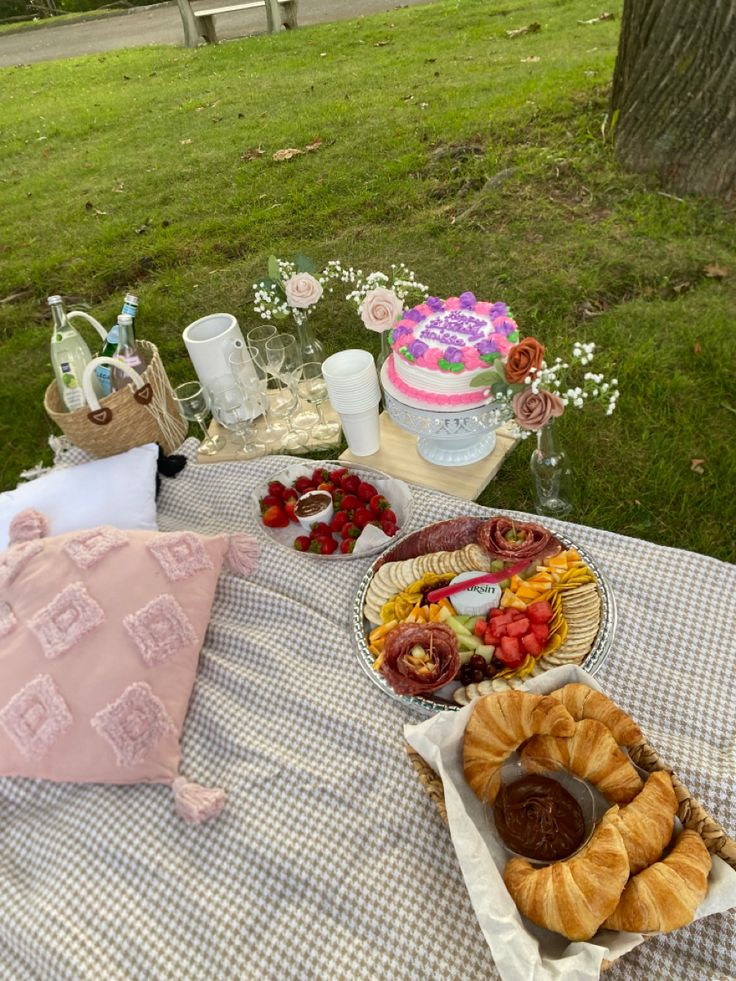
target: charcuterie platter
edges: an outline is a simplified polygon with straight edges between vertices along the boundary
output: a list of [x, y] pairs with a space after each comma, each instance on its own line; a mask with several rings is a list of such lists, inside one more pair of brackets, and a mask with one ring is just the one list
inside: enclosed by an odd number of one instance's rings
[[518, 522], [497, 514], [488, 518], [461, 517], [429, 525], [411, 534], [374, 561], [358, 589], [353, 620], [358, 659], [365, 672], [384, 693], [425, 714], [458, 709], [478, 695], [522, 687], [524, 680], [564, 664], [578, 664], [593, 674], [610, 650], [616, 621], [615, 602], [606, 578], [593, 558], [575, 542], [534, 522]]

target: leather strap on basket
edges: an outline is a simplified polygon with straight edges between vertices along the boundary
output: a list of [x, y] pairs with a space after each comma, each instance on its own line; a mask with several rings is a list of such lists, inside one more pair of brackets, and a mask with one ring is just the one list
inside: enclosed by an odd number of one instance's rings
[[100, 426], [107, 425], [112, 420], [113, 414], [111, 410], [107, 407], [100, 407], [98, 410], [92, 411], [87, 414], [87, 418], [93, 423]]
[[140, 388], [134, 392], [134, 397], [136, 401], [143, 405], [149, 405], [153, 397], [153, 389], [150, 383], [146, 383]]

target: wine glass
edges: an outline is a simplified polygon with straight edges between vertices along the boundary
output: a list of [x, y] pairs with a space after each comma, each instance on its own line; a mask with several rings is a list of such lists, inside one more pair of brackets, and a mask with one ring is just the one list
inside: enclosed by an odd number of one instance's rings
[[179, 407], [183, 417], [188, 421], [195, 422], [200, 426], [204, 437], [200, 444], [199, 452], [206, 455], [213, 455], [225, 446], [225, 439], [219, 435], [210, 435], [205, 424], [207, 417], [211, 414], [206, 394], [199, 382], [195, 381], [190, 381], [178, 385], [173, 392], [173, 396]]
[[256, 441], [252, 421], [259, 411], [258, 399], [246, 390], [231, 375], [221, 377], [213, 381], [209, 387], [209, 392], [213, 414], [219, 423], [240, 437], [242, 445], [239, 451], [240, 456], [245, 459], [252, 459], [263, 455], [266, 449], [265, 444]]
[[293, 450], [306, 446], [308, 439], [307, 431], [294, 427], [291, 411], [298, 405], [299, 397], [297, 386], [302, 369], [301, 353], [296, 339], [292, 334], [276, 334], [266, 341], [266, 368], [269, 373], [284, 383], [290, 395], [290, 409], [283, 414], [288, 428], [282, 442], [284, 448]]
[[278, 426], [273, 425], [271, 418], [270, 405], [267, 388], [268, 377], [264, 369], [260, 368], [250, 350], [241, 342], [236, 341], [235, 349], [229, 354], [228, 359], [233, 375], [242, 387], [252, 390], [257, 394], [258, 406], [263, 415], [263, 422], [259, 435], [268, 443], [272, 444], [280, 441], [281, 437], [286, 430], [285, 424]]
[[[264, 324], [251, 329], [247, 334], [247, 342], [256, 364], [263, 372], [267, 379], [267, 385], [269, 374], [267, 363], [268, 359], [266, 349], [267, 341], [276, 336], [278, 332], [275, 326]], [[271, 417], [281, 419], [293, 410], [296, 406], [291, 393], [278, 377], [271, 375], [275, 386], [274, 396], [269, 400]], [[276, 424], [272, 427], [285, 432], [287, 428], [285, 424]]]
[[327, 389], [322, 373], [322, 362], [314, 361], [304, 363], [302, 370], [302, 380], [299, 387], [302, 397], [316, 408], [319, 419], [318, 424], [312, 427], [311, 436], [319, 442], [324, 443], [336, 442], [339, 437], [340, 426], [337, 421], [330, 422], [325, 418], [323, 405], [328, 399]]

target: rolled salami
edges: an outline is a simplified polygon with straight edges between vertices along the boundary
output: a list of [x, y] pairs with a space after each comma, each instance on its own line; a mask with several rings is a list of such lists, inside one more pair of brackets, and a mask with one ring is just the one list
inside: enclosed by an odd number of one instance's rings
[[497, 516], [479, 524], [477, 531], [477, 543], [493, 557], [505, 560], [529, 560], [558, 551], [560, 544], [548, 530], [533, 522], [515, 522], [504, 516]]
[[431, 525], [409, 535], [381, 557], [374, 565], [375, 571], [384, 563], [414, 558], [427, 553], [441, 551], [454, 551], [476, 541], [476, 534], [483, 521], [480, 517], [462, 516]]
[[381, 666], [381, 672], [397, 693], [409, 695], [434, 691], [453, 679], [457, 673], [460, 665], [457, 638], [452, 629], [438, 621], [425, 624], [417, 623], [401, 623], [386, 635], [384, 647], [384, 659]]

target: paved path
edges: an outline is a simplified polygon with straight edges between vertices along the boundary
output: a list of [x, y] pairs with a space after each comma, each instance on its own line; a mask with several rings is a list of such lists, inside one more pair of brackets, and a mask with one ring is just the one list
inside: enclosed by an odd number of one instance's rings
[[[36, 29], [21, 33], [0, 36], [0, 67], [4, 67], [89, 54], [124, 48], [157, 45], [183, 45], [183, 28], [177, 6], [165, 4], [159, 7], [140, 9], [125, 15], [96, 20]], [[299, 0], [299, 22], [301, 26], [350, 18], [428, 2], [428, 0]], [[221, 15], [216, 22], [218, 37], [226, 39], [265, 31], [265, 9]], [[199, 0], [194, 6], [200, 9], [216, 6], [226, 6], [233, 0]]]

